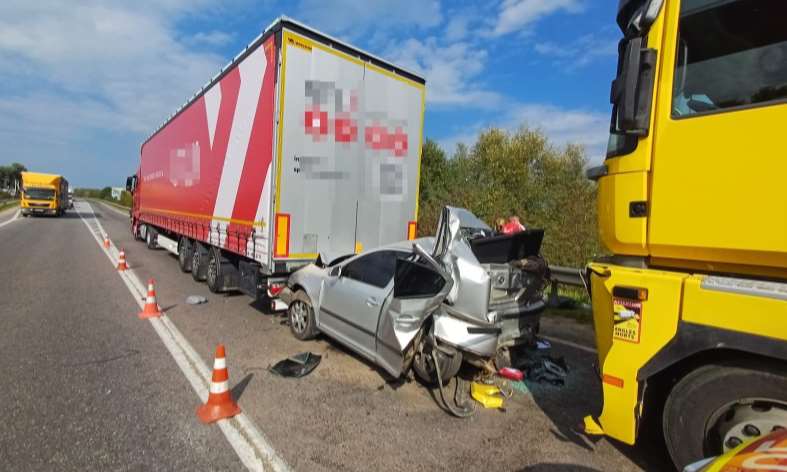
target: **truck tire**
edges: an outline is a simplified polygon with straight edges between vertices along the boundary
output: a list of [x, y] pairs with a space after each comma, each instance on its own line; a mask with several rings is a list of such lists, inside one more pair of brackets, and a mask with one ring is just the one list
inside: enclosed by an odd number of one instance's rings
[[787, 376], [783, 370], [773, 369], [768, 371], [733, 365], [710, 364], [692, 371], [677, 383], [668, 396], [663, 412], [664, 438], [671, 457], [678, 470], [682, 470], [686, 465], [706, 457], [718, 455], [744, 441], [779, 428], [787, 428]]
[[219, 249], [215, 247], [210, 247], [208, 254], [206, 280], [209, 290], [213, 293], [220, 293], [224, 291], [225, 284], [224, 281], [224, 274], [222, 268], [222, 257]]
[[208, 250], [202, 243], [194, 242], [192, 253], [192, 267], [191, 274], [193, 279], [198, 282], [204, 281], [206, 279]]
[[158, 232], [152, 227], [148, 225], [146, 232], [145, 240], [147, 248], [153, 250], [158, 248], [157, 242], [157, 238]]
[[293, 299], [288, 308], [288, 319], [291, 331], [294, 337], [303, 341], [315, 338], [318, 333], [316, 326], [316, 321], [313, 306], [307, 294], [302, 290], [298, 290], [293, 297]]
[[185, 237], [181, 237], [179, 241], [178, 250], [178, 260], [179, 266], [182, 272], [186, 273], [191, 272], [192, 266], [193, 244], [190, 239]]

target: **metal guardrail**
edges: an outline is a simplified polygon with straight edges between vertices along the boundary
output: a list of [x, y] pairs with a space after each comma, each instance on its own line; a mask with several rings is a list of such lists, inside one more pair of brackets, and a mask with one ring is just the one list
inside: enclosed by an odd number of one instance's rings
[[551, 282], [550, 291], [548, 301], [550, 305], [555, 306], [559, 303], [558, 295], [558, 288], [560, 284], [574, 286], [584, 287], [585, 283], [583, 281], [582, 274], [583, 270], [578, 268], [573, 268], [558, 266], [550, 266]]

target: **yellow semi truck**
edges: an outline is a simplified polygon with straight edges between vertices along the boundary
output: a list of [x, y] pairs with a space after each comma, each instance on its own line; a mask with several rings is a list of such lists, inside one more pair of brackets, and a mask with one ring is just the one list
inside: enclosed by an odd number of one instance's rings
[[598, 181], [599, 236], [612, 256], [592, 261], [588, 270], [604, 402], [599, 416], [585, 418], [586, 431], [604, 434], [632, 445], [645, 430], [661, 432], [676, 467], [731, 449], [747, 439], [787, 426], [787, 161], [785, 135], [787, 111], [787, 3], [783, 0], [620, 0], [617, 21], [624, 34], [619, 46], [618, 72], [612, 86], [613, 115], [607, 156], [602, 166], [588, 169], [588, 177]]
[[58, 216], [64, 214], [69, 205], [69, 183], [63, 176], [30, 172], [22, 172], [22, 190], [20, 204], [21, 212], [23, 216], [43, 214]]

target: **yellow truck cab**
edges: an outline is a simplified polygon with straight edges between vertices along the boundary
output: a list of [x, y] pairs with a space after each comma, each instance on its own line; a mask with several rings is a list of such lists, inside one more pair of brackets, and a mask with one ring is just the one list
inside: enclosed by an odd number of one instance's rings
[[21, 212], [23, 216], [41, 214], [45, 214], [59, 216], [65, 213], [68, 206], [68, 181], [63, 177], [59, 175], [47, 174], [28, 172], [22, 172], [22, 190], [20, 204]]
[[620, 0], [617, 20], [625, 38], [620, 41], [618, 72], [612, 86], [613, 115], [607, 155], [603, 165], [588, 170], [588, 176], [598, 182], [599, 237], [611, 255], [588, 265], [604, 406], [598, 416], [585, 418], [587, 428], [632, 445], [636, 442], [643, 423], [660, 430], [676, 467], [728, 451], [750, 438], [787, 426], [787, 210], [785, 125], [787, 121], [787, 0]]

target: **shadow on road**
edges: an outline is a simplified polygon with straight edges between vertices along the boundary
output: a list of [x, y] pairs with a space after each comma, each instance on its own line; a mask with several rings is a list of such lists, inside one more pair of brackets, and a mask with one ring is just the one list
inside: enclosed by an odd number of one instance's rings
[[518, 470], [521, 472], [600, 472], [599, 469], [596, 469], [580, 465], [572, 464], [550, 463], [543, 463], [529, 466]]
[[[594, 355], [569, 346], [555, 343], [550, 352], [551, 357], [564, 357], [570, 369], [563, 386], [559, 386], [529, 381], [525, 382], [530, 394], [537, 405], [556, 427], [550, 432], [559, 441], [572, 443], [592, 453], [596, 450], [596, 445], [601, 441], [607, 441], [616, 449], [639, 467], [647, 471], [666, 471], [673, 470], [665, 451], [661, 449], [641, 433], [637, 446], [629, 446], [610, 438], [584, 434], [582, 423], [584, 416], [591, 414], [596, 415], [602, 410], [602, 386], [593, 366], [596, 360]], [[521, 470], [574, 470], [587, 471], [594, 470], [581, 466], [571, 466], [564, 464], [541, 464]]]
[[249, 373], [231, 389], [231, 395], [234, 400], [238, 401], [243, 394], [246, 388], [250, 382], [254, 375], [253, 373]]

